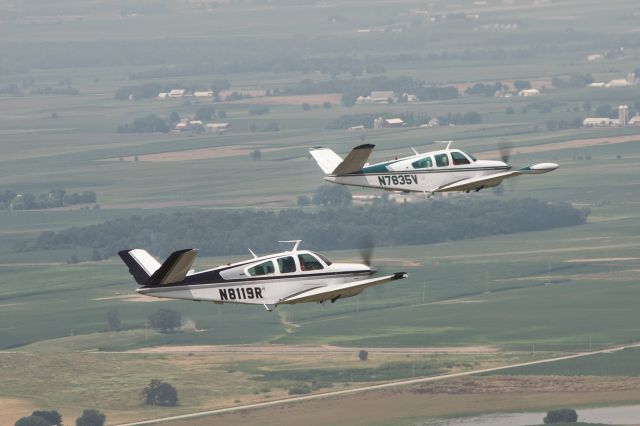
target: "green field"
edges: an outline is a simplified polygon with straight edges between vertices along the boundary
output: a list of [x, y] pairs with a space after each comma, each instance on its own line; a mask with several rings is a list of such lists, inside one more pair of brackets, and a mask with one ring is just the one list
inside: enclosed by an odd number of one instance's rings
[[[550, 129], [549, 122], [593, 117], [598, 106], [628, 104], [634, 114], [640, 107], [640, 85], [623, 88], [553, 87], [552, 78], [589, 73], [596, 82], [618, 79], [640, 67], [640, 40], [637, 33], [636, 1], [620, 0], [614, 6], [596, 1], [512, 2], [435, 2], [428, 8], [420, 2], [303, 2], [60, 1], [53, 4], [20, 0], [0, 7], [0, 190], [40, 194], [59, 187], [71, 192], [95, 191], [98, 204], [33, 211], [0, 211], [0, 403], [10, 408], [0, 421], [11, 425], [29, 407], [61, 408], [69, 425], [84, 407], [95, 406], [108, 414], [109, 423], [194, 411], [286, 396], [289, 387], [314, 382], [322, 389], [475, 368], [640, 341], [637, 320], [640, 261], [640, 127]], [[551, 202], [564, 201], [591, 211], [586, 225], [425, 245], [376, 248], [373, 264], [383, 272], [407, 271], [410, 278], [382, 286], [335, 303], [282, 306], [270, 313], [259, 307], [166, 301], [144, 303], [135, 298], [135, 284], [117, 256], [93, 262], [90, 248], [23, 251], [41, 232], [88, 226], [117, 218], [200, 209], [267, 210], [295, 209], [298, 195], [312, 195], [323, 175], [308, 154], [308, 147], [323, 145], [343, 154], [362, 142], [376, 144], [371, 162], [433, 149], [437, 140], [454, 140], [456, 146], [481, 158], [498, 159], [497, 145], [507, 141], [515, 146], [510, 163], [517, 167], [542, 162], [559, 162], [560, 169], [549, 175], [519, 178], [506, 182], [501, 197], [490, 190], [455, 196], [461, 199], [515, 199], [529, 197]], [[540, 97], [461, 96], [450, 100], [347, 107], [336, 101], [327, 109], [311, 95], [234, 100], [166, 99], [116, 100], [118, 87], [155, 83], [168, 87], [208, 87], [213, 81], [228, 80], [231, 90], [288, 90], [307, 80], [326, 83], [377, 78], [409, 77], [436, 86], [456, 85], [461, 91], [474, 84], [527, 80], [543, 91]], [[303, 355], [244, 354], [240, 361], [229, 355], [119, 353], [155, 345], [329, 345], [352, 348], [354, 360], [316, 353], [307, 364]], [[184, 118], [209, 105], [225, 113], [232, 129], [220, 135], [185, 133], [116, 133], [118, 127], [154, 113], [165, 119], [174, 111]], [[636, 349], [508, 371], [508, 375], [638, 376]], [[441, 116], [468, 112], [481, 113], [482, 124], [352, 131], [327, 129], [334, 120], [349, 114]], [[140, 387], [156, 377], [180, 384], [181, 407], [163, 412], [144, 407], [136, 400]], [[360, 348], [490, 348], [484, 353], [387, 356], [363, 365], [354, 356]], [[179, 311], [195, 327], [169, 335], [147, 329], [148, 316], [163, 306]], [[240, 259], [244, 256], [200, 257], [194, 266], [199, 270]], [[108, 333], [107, 313], [115, 309], [122, 320], [123, 332]], [[356, 261], [357, 251], [326, 251], [330, 259]], [[78, 95], [42, 94], [42, 89], [78, 89]], [[269, 114], [250, 115], [255, 105], [269, 105]], [[279, 132], [251, 131], [276, 122]], [[378, 195], [377, 191], [353, 188], [354, 195]], [[604, 60], [587, 61], [587, 54], [608, 54]], [[223, 398], [220, 376], [232, 384]], [[396, 417], [419, 419], [425, 414], [408, 412]], [[261, 149], [261, 161], [252, 161], [248, 154]], [[33, 385], [48, 381], [56, 392]], [[590, 394], [585, 403], [596, 405], [599, 398]], [[535, 407], [551, 406], [552, 399], [543, 399]], [[601, 401], [627, 401], [626, 395]], [[303, 111], [304, 101], [315, 105]]]

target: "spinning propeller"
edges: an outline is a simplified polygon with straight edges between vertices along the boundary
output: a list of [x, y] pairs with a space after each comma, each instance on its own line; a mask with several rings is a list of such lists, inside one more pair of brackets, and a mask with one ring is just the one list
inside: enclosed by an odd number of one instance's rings
[[371, 266], [371, 261], [373, 254], [374, 247], [374, 243], [373, 239], [371, 235], [364, 235], [358, 243], [358, 248], [362, 259], [362, 263], [367, 266]]
[[501, 161], [502, 161], [507, 164], [508, 164], [513, 151], [513, 144], [509, 142], [503, 142], [498, 144], [498, 149], [500, 153]]

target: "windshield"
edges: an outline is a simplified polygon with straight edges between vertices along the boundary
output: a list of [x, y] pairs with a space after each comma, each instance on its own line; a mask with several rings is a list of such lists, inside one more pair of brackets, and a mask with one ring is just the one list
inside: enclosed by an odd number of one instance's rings
[[316, 255], [318, 257], [328, 266], [332, 264], [332, 260], [331, 262], [327, 257], [322, 254], [318, 253], [314, 253], [314, 255]]

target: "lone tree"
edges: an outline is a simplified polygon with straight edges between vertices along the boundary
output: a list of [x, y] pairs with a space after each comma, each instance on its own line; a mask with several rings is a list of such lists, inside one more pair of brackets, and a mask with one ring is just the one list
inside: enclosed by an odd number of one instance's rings
[[80, 417], [76, 419], [76, 426], [104, 426], [106, 418], [104, 414], [97, 410], [93, 409], [85, 409]]
[[368, 351], [364, 350], [360, 350], [358, 356], [361, 362], [362, 361], [367, 361], [368, 359]]
[[17, 421], [16, 420], [15, 426], [50, 426], [52, 425], [48, 421], [41, 417], [32, 415], [32, 416], [25, 417], [21, 418]]
[[165, 406], [176, 406], [178, 403], [178, 394], [176, 389], [170, 384], [166, 382], [163, 382], [157, 379], [154, 379], [150, 381], [149, 385], [142, 390], [141, 395], [144, 403], [148, 405]]
[[54, 410], [48, 411], [44, 410], [33, 411], [32, 416], [40, 417], [44, 419], [51, 425], [63, 425], [62, 419], [62, 415], [58, 411]]
[[155, 329], [162, 333], [170, 333], [181, 327], [182, 323], [181, 314], [178, 312], [169, 309], [163, 308], [148, 317], [148, 321], [150, 326]]
[[578, 417], [577, 412], [573, 409], [565, 408], [563, 409], [558, 409], [549, 411], [543, 421], [545, 424], [564, 423], [573, 423], [577, 422]]

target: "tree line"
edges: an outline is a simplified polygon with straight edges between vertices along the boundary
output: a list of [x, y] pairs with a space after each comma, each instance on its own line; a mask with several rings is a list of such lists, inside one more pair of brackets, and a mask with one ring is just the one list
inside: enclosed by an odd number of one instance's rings
[[113, 256], [120, 250], [135, 247], [144, 248], [159, 256], [165, 256], [172, 251], [188, 247], [198, 247], [203, 255], [228, 255], [245, 253], [249, 246], [259, 253], [278, 250], [277, 240], [303, 239], [305, 247], [312, 249], [354, 249], [364, 235], [375, 235], [378, 246], [426, 244], [492, 235], [541, 230], [585, 223], [589, 210], [577, 209], [566, 203], [550, 203], [528, 198], [519, 200], [477, 200], [447, 201], [433, 200], [428, 202], [399, 204], [388, 202], [382, 202], [369, 206], [327, 208], [312, 212], [295, 209], [276, 211], [194, 211], [123, 218], [85, 227], [74, 227], [57, 232], [45, 230], [26, 249], [62, 249], [78, 247], [92, 248], [97, 257], [106, 258]]
[[24, 210], [45, 209], [61, 207], [71, 205], [97, 203], [96, 193], [92, 191], [84, 191], [80, 193], [68, 193], [63, 189], [53, 189], [47, 193], [36, 194], [32, 193], [19, 193], [13, 190], [8, 189], [0, 191], [0, 210]]

